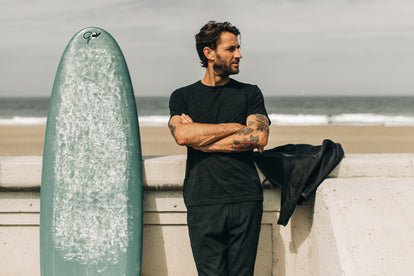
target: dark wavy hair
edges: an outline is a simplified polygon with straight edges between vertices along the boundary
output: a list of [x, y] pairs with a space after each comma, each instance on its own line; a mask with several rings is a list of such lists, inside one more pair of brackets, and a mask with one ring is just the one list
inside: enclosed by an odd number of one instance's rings
[[201, 61], [202, 67], [207, 67], [208, 61], [203, 51], [204, 47], [208, 47], [214, 50], [216, 49], [220, 36], [222, 32], [228, 32], [232, 33], [237, 36], [239, 36], [240, 32], [237, 27], [233, 26], [230, 22], [225, 22], [221, 23], [213, 21], [209, 21], [208, 23], [201, 28], [199, 33], [195, 35], [196, 47], [199, 57]]

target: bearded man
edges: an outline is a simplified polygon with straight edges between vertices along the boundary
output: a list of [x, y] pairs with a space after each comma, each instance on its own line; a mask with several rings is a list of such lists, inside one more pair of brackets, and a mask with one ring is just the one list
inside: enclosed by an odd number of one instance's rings
[[263, 210], [263, 190], [252, 157], [253, 150], [263, 151], [268, 139], [270, 121], [267, 116], [262, 93], [257, 86], [236, 81], [228, 76], [238, 74], [241, 57], [239, 39], [240, 32], [236, 27], [227, 22], [220, 23], [211, 21], [202, 27], [196, 37], [196, 47], [202, 66], [206, 68], [204, 78], [188, 86], [176, 90], [171, 94], [169, 103], [170, 113], [169, 128], [178, 145], [187, 146], [187, 155], [186, 172], [183, 189], [184, 200], [187, 208], [187, 218], [189, 234], [193, 255], [199, 275], [225, 275], [234, 276], [253, 275]]

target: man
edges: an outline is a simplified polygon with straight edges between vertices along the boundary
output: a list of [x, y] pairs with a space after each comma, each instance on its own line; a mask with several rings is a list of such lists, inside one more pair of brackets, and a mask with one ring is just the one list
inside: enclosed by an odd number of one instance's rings
[[241, 56], [238, 38], [239, 30], [228, 22], [220, 23], [209, 21], [196, 36], [196, 46], [202, 65], [206, 70], [204, 78], [200, 81], [174, 91], [170, 98], [170, 109], [171, 117], [169, 123], [170, 131], [179, 145], [187, 146], [187, 160], [183, 194], [186, 206], [190, 240], [194, 258], [199, 275], [253, 275], [263, 209], [263, 195], [260, 181], [252, 159], [253, 149], [262, 153], [267, 142], [269, 121], [261, 92], [257, 86], [238, 82], [228, 77], [238, 73]]

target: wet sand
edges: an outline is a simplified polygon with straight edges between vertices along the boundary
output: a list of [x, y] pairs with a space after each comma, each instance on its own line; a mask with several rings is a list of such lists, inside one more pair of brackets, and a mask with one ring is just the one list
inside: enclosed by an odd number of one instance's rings
[[[368, 126], [271, 126], [268, 146], [265, 148], [268, 149], [282, 145], [291, 143], [296, 144], [305, 144], [320, 145], [324, 139], [330, 139], [337, 143], [341, 143], [346, 153], [414, 153], [414, 127]], [[45, 129], [45, 126], [0, 126], [0, 156], [42, 155]], [[176, 144], [171, 136], [167, 127], [141, 127], [141, 137], [142, 151], [143, 155], [167, 155], [186, 154], [186, 149]]]

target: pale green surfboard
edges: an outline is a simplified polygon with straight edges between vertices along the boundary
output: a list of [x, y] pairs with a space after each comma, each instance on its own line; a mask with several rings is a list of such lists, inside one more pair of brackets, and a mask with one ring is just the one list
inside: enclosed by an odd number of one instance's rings
[[77, 33], [70, 41], [63, 54], [56, 75], [50, 103], [44, 146], [41, 191], [40, 240], [41, 275], [77, 276], [86, 275], [141, 275], [143, 211], [142, 204], [142, 162], [137, 114], [133, 90], [128, 69], [122, 53], [117, 43], [106, 31], [99, 28], [87, 28]]

